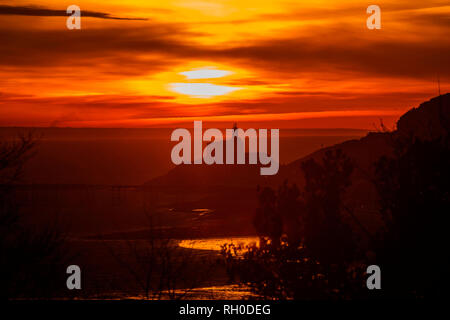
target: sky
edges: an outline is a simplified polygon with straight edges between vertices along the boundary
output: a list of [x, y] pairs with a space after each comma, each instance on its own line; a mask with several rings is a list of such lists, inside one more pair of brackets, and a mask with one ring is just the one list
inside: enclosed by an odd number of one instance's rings
[[[75, 127], [191, 127], [194, 120], [203, 120], [205, 127], [226, 127], [235, 122], [243, 126], [266, 128], [352, 128], [373, 129], [378, 127], [381, 119], [390, 129], [402, 113], [438, 94], [438, 77], [442, 94], [450, 90], [450, 5], [448, 1], [391, 0], [387, 1], [305, 1], [225, 0], [207, 1], [169, 0], [165, 1], [133, 0], [76, 0], [70, 1], [50, 0], [0, 1], [0, 126]], [[381, 30], [369, 30], [366, 26], [366, 7], [376, 3], [381, 9]], [[71, 3], [81, 7], [81, 30], [68, 30], [66, 9]]]

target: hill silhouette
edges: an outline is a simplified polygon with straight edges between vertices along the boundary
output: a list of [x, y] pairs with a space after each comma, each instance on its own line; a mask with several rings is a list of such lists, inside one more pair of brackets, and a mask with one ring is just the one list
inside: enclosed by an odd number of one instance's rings
[[209, 208], [215, 210], [215, 218], [222, 219], [237, 217], [248, 220], [252, 216], [255, 203], [257, 186], [270, 186], [277, 189], [284, 181], [296, 184], [301, 189], [304, 184], [304, 180], [301, 164], [310, 158], [320, 162], [327, 151], [340, 149], [356, 165], [351, 178], [352, 183], [344, 195], [348, 204], [355, 208], [355, 213], [360, 221], [370, 230], [375, 231], [381, 223], [378, 213], [379, 209], [377, 195], [373, 182], [375, 168], [374, 164], [380, 157], [392, 155], [394, 148], [393, 141], [399, 138], [410, 139], [419, 138], [425, 141], [433, 139], [442, 135], [446, 128], [450, 128], [450, 94], [448, 93], [429, 100], [410, 110], [399, 118], [396, 129], [392, 131], [371, 132], [359, 139], [351, 140], [321, 149], [286, 165], [281, 165], [278, 174], [274, 176], [260, 176], [259, 165], [179, 165], [164, 175], [146, 182], [146, 186], [173, 188], [175, 193], [181, 193], [185, 190], [198, 190], [198, 200], [188, 204], [183, 204], [184, 207]]
[[204, 164], [198, 165], [179, 165], [164, 175], [151, 180], [145, 185], [158, 186], [199, 187], [226, 186], [244, 186], [253, 187], [257, 185], [275, 185], [287, 179], [301, 185], [303, 181], [300, 165], [302, 162], [311, 158], [318, 160], [322, 158], [326, 151], [333, 149], [340, 149], [357, 164], [360, 172], [355, 174], [370, 176], [371, 167], [374, 161], [383, 155], [389, 155], [392, 151], [391, 141], [394, 136], [418, 137], [424, 140], [429, 140], [440, 136], [445, 128], [450, 126], [450, 92], [423, 103], [418, 107], [410, 110], [400, 117], [397, 123], [397, 129], [389, 132], [371, 132], [361, 139], [350, 140], [345, 142], [321, 149], [286, 165], [281, 165], [277, 175], [270, 177], [262, 177], [259, 173], [259, 165], [208, 165]]

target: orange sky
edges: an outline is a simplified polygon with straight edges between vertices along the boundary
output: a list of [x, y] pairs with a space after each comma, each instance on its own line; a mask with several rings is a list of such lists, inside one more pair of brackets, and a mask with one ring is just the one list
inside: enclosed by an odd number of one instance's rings
[[[218, 1], [78, 0], [70, 2], [81, 7], [82, 30], [67, 30], [66, 22], [67, 1], [47, 0], [37, 2], [20, 0], [0, 1], [0, 126], [139, 127], [192, 126], [193, 120], [203, 120], [207, 126], [227, 126], [234, 121], [251, 127], [290, 128], [373, 128], [380, 118], [390, 127], [404, 111], [437, 94], [436, 78], [439, 73], [442, 93], [449, 91], [450, 77], [450, 6], [447, 1], [357, 1], [302, 1], [226, 0]], [[377, 3], [382, 9], [382, 30], [366, 29], [366, 7]]]

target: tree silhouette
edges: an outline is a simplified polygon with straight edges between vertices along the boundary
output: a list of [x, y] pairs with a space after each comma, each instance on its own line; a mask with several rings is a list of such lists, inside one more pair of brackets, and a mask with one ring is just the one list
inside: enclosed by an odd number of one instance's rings
[[377, 177], [375, 182], [380, 198], [381, 212], [385, 225], [377, 236], [374, 245], [377, 260], [380, 265], [383, 275], [384, 290], [392, 296], [406, 296], [421, 297], [443, 295], [448, 286], [448, 277], [442, 276], [449, 268], [449, 252], [448, 247], [449, 239], [448, 230], [450, 210], [450, 153], [448, 135], [436, 140], [426, 141], [415, 139], [397, 144], [396, 153], [393, 157], [383, 157], [376, 163], [376, 171]]
[[344, 155], [340, 149], [335, 151], [327, 151], [321, 164], [312, 159], [302, 163], [302, 167], [306, 181], [303, 197], [305, 209], [303, 212], [304, 228], [304, 244], [309, 253], [317, 259], [323, 264], [343, 264], [352, 260], [355, 256], [356, 246], [353, 237], [353, 233], [351, 228], [343, 217], [342, 196], [345, 190], [350, 184], [350, 177], [354, 167], [349, 158]]
[[34, 152], [36, 141], [31, 133], [13, 141], [4, 141], [0, 143], [0, 275], [0, 299], [21, 298], [47, 298], [54, 295], [59, 288], [65, 285], [65, 270], [61, 267], [61, 262], [64, 256], [62, 252], [63, 238], [62, 234], [53, 226], [36, 231], [31, 226], [24, 222], [19, 212], [19, 208], [14, 196], [14, 189], [21, 176], [23, 165]]
[[258, 234], [261, 238], [268, 237], [272, 243], [277, 247], [280, 243], [280, 238], [282, 234], [282, 219], [278, 211], [277, 204], [277, 196], [273, 190], [273, 189], [266, 187], [258, 193], [258, 199], [259, 205], [256, 211], [253, 221], [254, 226]]
[[343, 217], [342, 193], [350, 184], [350, 177], [353, 170], [353, 163], [340, 151], [327, 151], [321, 162], [311, 159], [301, 164], [306, 182], [303, 192], [300, 192], [296, 185], [290, 185], [285, 181], [276, 192], [267, 187], [258, 192], [259, 205], [255, 213], [254, 224], [261, 240], [259, 246], [250, 246], [245, 248], [228, 245], [224, 246], [222, 252], [228, 263], [228, 270], [232, 270], [232, 277], [238, 274], [240, 280], [248, 285], [263, 298], [282, 299], [307, 299], [340, 297], [345, 298], [352, 294], [361, 287], [361, 278], [351, 280], [355, 268], [350, 264], [355, 258], [357, 250], [352, 230]]

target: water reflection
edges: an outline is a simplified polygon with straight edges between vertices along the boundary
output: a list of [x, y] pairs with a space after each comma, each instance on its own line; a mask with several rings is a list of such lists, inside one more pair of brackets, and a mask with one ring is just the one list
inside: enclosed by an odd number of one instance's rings
[[179, 247], [201, 250], [205, 250], [220, 251], [222, 245], [232, 243], [237, 246], [240, 245], [244, 246], [258, 243], [258, 237], [233, 237], [231, 238], [209, 238], [205, 239], [185, 240], [181, 240], [178, 244]]
[[[230, 284], [231, 285], [216, 286], [196, 288], [192, 289], [187, 293], [183, 290], [175, 290], [173, 294], [181, 297], [185, 300], [240, 300], [257, 299], [260, 297], [252, 293], [248, 287], [244, 285]], [[90, 297], [90, 300], [152, 300], [157, 298], [147, 297], [144, 295], [127, 295], [120, 292], [115, 293], [111, 293], [107, 296], [101, 295]], [[157, 299], [164, 300], [171, 300], [169, 294], [164, 293]]]

